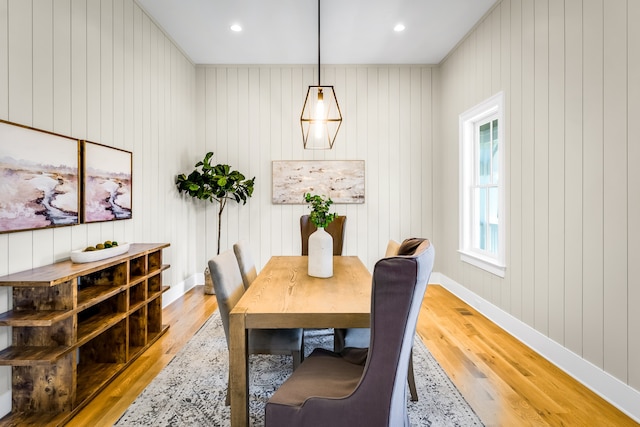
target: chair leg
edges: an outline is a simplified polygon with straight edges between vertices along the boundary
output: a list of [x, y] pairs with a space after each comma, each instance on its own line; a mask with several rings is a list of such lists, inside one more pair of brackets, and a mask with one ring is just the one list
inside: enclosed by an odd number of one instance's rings
[[228, 380], [228, 385], [226, 390], [225, 405], [226, 406], [230, 406], [230, 392], [229, 388], [230, 380], [230, 373], [229, 371]]
[[291, 353], [293, 360], [293, 370], [295, 371], [304, 360], [304, 332], [302, 335], [301, 346], [300, 350], [292, 351]]
[[334, 329], [334, 352], [338, 353], [342, 351], [345, 347], [345, 343], [346, 329]]
[[295, 371], [299, 366], [301, 364], [303, 355], [300, 353], [303, 353], [299, 350], [295, 351], [292, 351], [293, 365], [293, 370]]
[[408, 380], [411, 398], [411, 401], [418, 401], [418, 397], [415, 380], [414, 376], [413, 363], [413, 353], [411, 350], [410, 357], [408, 368], [408, 377], [407, 375]]

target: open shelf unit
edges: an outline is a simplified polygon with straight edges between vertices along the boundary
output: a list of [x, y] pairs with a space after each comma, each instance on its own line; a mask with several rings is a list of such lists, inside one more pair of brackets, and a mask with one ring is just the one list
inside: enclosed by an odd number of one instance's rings
[[12, 344], [0, 352], [0, 365], [12, 366], [12, 412], [0, 420], [0, 425], [63, 425], [168, 329], [162, 322], [162, 294], [170, 287], [162, 285], [162, 272], [170, 267], [162, 262], [162, 250], [170, 244], [132, 244], [127, 253], [92, 263], [76, 264], [69, 260], [30, 270], [0, 277], [0, 286], [13, 286], [13, 309], [0, 315], [0, 326], [12, 326]]

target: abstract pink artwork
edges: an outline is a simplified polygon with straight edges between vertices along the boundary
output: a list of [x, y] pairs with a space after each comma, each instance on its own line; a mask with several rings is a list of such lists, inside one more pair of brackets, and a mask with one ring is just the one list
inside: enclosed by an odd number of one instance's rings
[[87, 223], [126, 219], [132, 218], [132, 152], [86, 141], [83, 142], [83, 222]]
[[69, 225], [79, 224], [79, 178], [79, 140], [0, 120], [0, 233]]

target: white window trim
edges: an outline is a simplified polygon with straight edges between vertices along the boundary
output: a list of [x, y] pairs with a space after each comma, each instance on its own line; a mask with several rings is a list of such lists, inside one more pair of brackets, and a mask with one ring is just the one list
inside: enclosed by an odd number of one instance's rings
[[[505, 146], [504, 131], [505, 127], [504, 114], [504, 92], [500, 92], [461, 114], [459, 118], [459, 148], [460, 152], [459, 179], [460, 184], [459, 193], [459, 251], [461, 260], [503, 278], [506, 270], [505, 253], [506, 236], [505, 185], [505, 165], [504, 156]], [[471, 201], [464, 199], [469, 197], [469, 189], [473, 183], [474, 157], [475, 143], [474, 126], [476, 122], [497, 114], [499, 148], [498, 152], [499, 168], [499, 180], [498, 191], [499, 195], [498, 214], [500, 219], [498, 230], [498, 254], [494, 257], [473, 249], [471, 230], [472, 215], [471, 211], [472, 205]]]

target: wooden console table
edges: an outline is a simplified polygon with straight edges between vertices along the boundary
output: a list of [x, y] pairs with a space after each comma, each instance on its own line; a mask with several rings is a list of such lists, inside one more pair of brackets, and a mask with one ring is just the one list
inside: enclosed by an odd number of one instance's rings
[[162, 272], [170, 267], [162, 263], [162, 250], [170, 244], [132, 244], [127, 253], [99, 261], [77, 264], [66, 261], [0, 277], [0, 286], [13, 286], [13, 309], [0, 315], [0, 326], [12, 326], [12, 345], [0, 352], [0, 365], [12, 365], [12, 412], [0, 420], [1, 425], [63, 425], [167, 330], [168, 326], [162, 324], [162, 294], [170, 287], [162, 285]]

